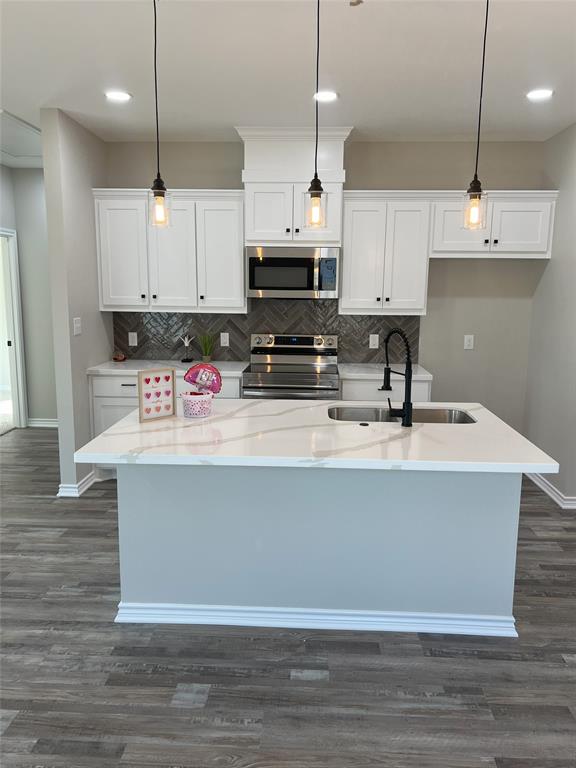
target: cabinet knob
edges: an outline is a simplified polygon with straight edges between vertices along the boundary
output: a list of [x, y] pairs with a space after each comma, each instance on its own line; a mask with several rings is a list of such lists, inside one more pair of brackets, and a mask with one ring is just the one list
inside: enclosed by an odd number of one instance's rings
[[286, 233], [290, 233], [291, 230], [288, 226], [285, 230]]
[[387, 297], [385, 299], [386, 302], [388, 302], [391, 300], [389, 299], [391, 298]]
[[200, 300], [204, 300], [205, 298], [205, 296], [204, 295], [200, 295]]
[[494, 245], [498, 244], [499, 240], [498, 239], [494, 239], [493, 242], [493, 244], [496, 244]]
[[300, 233], [300, 229], [299, 228], [295, 228], [295, 233], [298, 234]]
[[376, 301], [379, 302], [381, 302], [381, 297], [377, 297]]
[[484, 244], [487, 245], [489, 244], [489, 238], [485, 238], [487, 239], [484, 239]]
[[145, 299], [146, 297], [146, 295], [145, 294], [141, 294], [141, 299]]
[[153, 299], [157, 299], [157, 294], [153, 294], [152, 297]]

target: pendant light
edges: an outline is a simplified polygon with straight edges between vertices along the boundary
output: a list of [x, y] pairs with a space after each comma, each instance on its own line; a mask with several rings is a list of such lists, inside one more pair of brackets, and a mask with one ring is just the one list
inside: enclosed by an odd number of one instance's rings
[[157, 0], [153, 0], [154, 16], [154, 76], [155, 98], [156, 140], [157, 175], [152, 185], [151, 222], [154, 227], [166, 227], [169, 223], [169, 214], [166, 196], [166, 187], [160, 173], [160, 151], [159, 128], [158, 91], [157, 58]]
[[482, 229], [486, 226], [486, 196], [483, 192], [480, 180], [478, 178], [478, 168], [481, 125], [485, 61], [489, 6], [489, 0], [486, 0], [485, 20], [484, 31], [481, 74], [477, 132], [475, 170], [474, 175], [466, 194], [464, 204], [464, 227], [471, 230]]
[[[324, 226], [324, 213], [322, 203], [322, 196], [323, 190], [321, 182], [318, 176], [318, 145], [319, 123], [319, 100], [315, 97], [315, 141], [314, 164], [314, 176], [310, 184], [308, 191], [309, 198], [307, 208], [306, 221], [307, 227], [318, 228]], [[319, 94], [319, 74], [320, 52], [320, 0], [317, 0], [317, 28], [316, 51], [316, 83], [315, 94]]]

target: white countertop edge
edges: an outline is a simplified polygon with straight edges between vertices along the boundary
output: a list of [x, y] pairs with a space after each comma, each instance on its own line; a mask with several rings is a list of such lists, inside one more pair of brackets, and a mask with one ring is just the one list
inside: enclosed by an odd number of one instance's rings
[[204, 466], [275, 467], [321, 469], [339, 469], [461, 472], [484, 472], [518, 474], [527, 473], [554, 474], [559, 472], [559, 465], [546, 463], [504, 463], [476, 462], [372, 460], [366, 459], [312, 459], [304, 457], [271, 457], [257, 456], [241, 457], [187, 456], [161, 455], [136, 457], [132, 455], [107, 453], [103, 454], [93, 453], [77, 452], [73, 455], [75, 463], [101, 463], [119, 465]]

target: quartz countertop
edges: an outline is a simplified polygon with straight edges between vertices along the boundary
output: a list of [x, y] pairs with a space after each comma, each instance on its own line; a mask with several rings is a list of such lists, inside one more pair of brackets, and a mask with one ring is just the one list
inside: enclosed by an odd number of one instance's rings
[[467, 472], [542, 473], [557, 473], [559, 464], [480, 404], [426, 403], [417, 406], [422, 408], [439, 407], [459, 408], [468, 411], [477, 421], [469, 424], [416, 424], [410, 429], [395, 423], [371, 423], [363, 427], [357, 422], [334, 421], [327, 416], [329, 407], [343, 404], [360, 407], [375, 404], [359, 402], [215, 399], [213, 403], [213, 415], [207, 418], [192, 420], [177, 416], [157, 422], [139, 423], [137, 409], [74, 453], [76, 463], [247, 466]]

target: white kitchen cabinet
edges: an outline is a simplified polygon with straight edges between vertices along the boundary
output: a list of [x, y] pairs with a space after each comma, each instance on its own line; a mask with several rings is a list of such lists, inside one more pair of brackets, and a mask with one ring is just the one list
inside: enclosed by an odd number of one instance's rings
[[93, 397], [93, 436], [97, 435], [114, 425], [118, 421], [123, 418], [136, 408], [138, 407], [138, 397]]
[[425, 314], [426, 302], [430, 205], [428, 201], [416, 200], [387, 200], [381, 196], [354, 197], [344, 201], [344, 238], [342, 278], [340, 309], [341, 313], [390, 314]]
[[242, 219], [243, 207], [240, 201], [209, 200], [196, 202], [197, 246], [198, 301], [200, 308], [207, 307], [225, 309], [243, 307], [246, 302], [244, 281], [242, 227]]
[[170, 201], [170, 214], [171, 226], [163, 228], [150, 226], [149, 239], [150, 305], [165, 310], [172, 308], [195, 308], [198, 304], [196, 249], [196, 204], [192, 201], [176, 199]]
[[[379, 389], [382, 384], [382, 377], [373, 380], [341, 379], [341, 400], [351, 400], [387, 402], [388, 397], [394, 403], [402, 402], [404, 397], [404, 380], [393, 379], [391, 383], [392, 391], [383, 391]], [[412, 381], [412, 402], [429, 402], [431, 398], [431, 381]], [[404, 370], [401, 364], [398, 369]]]
[[147, 214], [147, 197], [141, 194], [137, 196], [127, 197], [96, 199], [96, 205], [100, 291], [100, 303], [102, 309], [115, 308], [121, 306], [129, 308], [145, 307], [149, 304], [148, 287]]
[[462, 196], [444, 200], [436, 200], [433, 204], [433, 222], [430, 252], [432, 258], [540, 258], [550, 258], [556, 192], [488, 192], [485, 228], [480, 230], [468, 230], [463, 227]]
[[101, 310], [131, 311], [135, 309], [154, 312], [166, 311], [242, 313], [246, 311], [244, 280], [243, 213], [242, 192], [235, 191], [179, 190], [169, 193], [170, 226], [163, 228], [148, 226], [148, 190], [101, 190], [95, 189]]
[[261, 245], [289, 242], [295, 244], [325, 243], [331, 245], [338, 245], [341, 241], [342, 197], [342, 183], [323, 183], [324, 191], [322, 198], [324, 216], [324, 225], [318, 229], [307, 226], [306, 221], [308, 183], [246, 183], [245, 188], [245, 237], [247, 243]]

